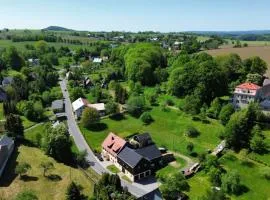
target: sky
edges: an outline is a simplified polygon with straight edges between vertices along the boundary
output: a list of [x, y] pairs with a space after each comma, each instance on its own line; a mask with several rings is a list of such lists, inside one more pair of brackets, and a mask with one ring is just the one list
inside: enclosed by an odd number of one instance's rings
[[39, 29], [54, 25], [60, 26], [77, 30], [100, 31], [158, 31], [162, 32], [183, 31], [226, 31], [249, 30], [270, 30], [270, 0], [175, 0], [0, 0], [0, 29], [4, 28], [17, 29]]

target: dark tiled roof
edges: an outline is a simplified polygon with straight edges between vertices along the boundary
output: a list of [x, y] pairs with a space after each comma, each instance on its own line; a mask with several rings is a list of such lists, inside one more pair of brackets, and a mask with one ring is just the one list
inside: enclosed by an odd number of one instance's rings
[[4, 101], [7, 100], [7, 95], [5, 91], [0, 88], [0, 101]]
[[118, 158], [120, 158], [120, 159], [131, 167], [133, 168], [140, 162], [143, 157], [132, 149], [128, 147], [126, 147], [118, 154]]
[[161, 156], [160, 150], [155, 146], [157, 145], [152, 144], [154, 145], [147, 146], [142, 148], [136, 149], [136, 152], [148, 160], [151, 161], [156, 158], [162, 157]]
[[55, 109], [63, 109], [64, 105], [63, 100], [56, 100], [52, 102], [52, 108]]
[[10, 138], [6, 136], [2, 136], [4, 137], [0, 138], [0, 146], [8, 146], [12, 144], [13, 142], [14, 141]]

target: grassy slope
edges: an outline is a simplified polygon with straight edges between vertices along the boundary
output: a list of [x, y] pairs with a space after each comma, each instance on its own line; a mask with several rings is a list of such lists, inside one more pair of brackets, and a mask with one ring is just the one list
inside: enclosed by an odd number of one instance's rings
[[[18, 153], [14, 152], [13, 156], [8, 165], [7, 170], [4, 174], [1, 181], [0, 194], [1, 197], [9, 199], [13, 199], [18, 192], [25, 190], [31, 190], [36, 193], [40, 200], [54, 199], [56, 200], [61, 199], [65, 199], [65, 192], [67, 187], [71, 180], [81, 184], [84, 188], [83, 192], [87, 195], [92, 195], [93, 189], [93, 183], [90, 182], [81, 171], [77, 169], [71, 168], [55, 161], [47, 156], [40, 150], [36, 148], [22, 146], [18, 148]], [[23, 181], [18, 178], [14, 173], [14, 169], [16, 164], [22, 162], [28, 162], [32, 167], [28, 174], [32, 178], [28, 181]], [[60, 181], [53, 181], [49, 180], [43, 176], [42, 171], [39, 166], [42, 161], [50, 161], [54, 163], [55, 169], [49, 172], [62, 177]], [[1, 184], [5, 183], [5, 185]]]
[[[161, 111], [161, 108], [155, 106], [151, 112], [152, 117], [155, 121], [151, 124], [147, 126], [143, 125], [141, 121], [128, 115], [124, 116], [126, 117], [120, 121], [109, 119], [105, 119], [100, 122], [104, 123], [105, 129], [101, 131], [90, 131], [80, 126], [82, 131], [85, 136], [87, 141], [91, 147], [95, 149], [99, 149], [102, 142], [107, 135], [111, 131], [123, 137], [126, 137], [137, 132], [149, 132], [152, 136], [154, 141], [159, 145], [163, 145], [174, 151], [178, 151], [187, 155], [186, 146], [189, 141], [194, 142], [196, 152], [201, 152], [206, 150], [210, 148], [214, 148], [219, 142], [218, 135], [223, 130], [223, 126], [217, 121], [211, 121], [211, 124], [203, 124], [199, 122], [192, 121], [191, 117], [187, 115], [180, 111], [175, 110], [171, 110], [167, 112]], [[191, 139], [184, 136], [184, 132], [189, 125], [195, 126], [202, 133], [199, 137]]]
[[4, 120], [3, 106], [3, 103], [0, 103], [0, 120]]

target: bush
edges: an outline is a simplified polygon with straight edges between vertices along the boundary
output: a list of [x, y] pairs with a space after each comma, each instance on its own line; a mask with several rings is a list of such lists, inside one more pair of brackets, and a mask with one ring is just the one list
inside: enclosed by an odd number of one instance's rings
[[171, 106], [175, 105], [173, 100], [172, 99], [168, 99], [164, 102], [169, 106]]
[[129, 99], [127, 103], [127, 109], [130, 114], [136, 117], [140, 116], [143, 111], [145, 108], [145, 102], [143, 97], [141, 96], [134, 96], [130, 98]]
[[185, 133], [188, 137], [197, 137], [200, 133], [197, 129], [192, 126], [188, 127]]
[[142, 121], [143, 122], [146, 124], [150, 124], [153, 120], [153, 119], [149, 112], [144, 112], [140, 117], [140, 118]]
[[38, 198], [33, 192], [29, 191], [24, 191], [20, 193], [16, 196], [15, 200], [38, 200]]

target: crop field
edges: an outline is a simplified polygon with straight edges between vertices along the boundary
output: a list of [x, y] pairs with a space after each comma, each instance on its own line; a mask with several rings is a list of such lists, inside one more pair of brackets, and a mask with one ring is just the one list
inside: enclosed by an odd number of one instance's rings
[[[227, 55], [231, 53], [235, 53], [239, 55], [242, 59], [245, 59], [254, 56], [258, 56], [260, 57], [267, 62], [269, 68], [270, 68], [270, 50], [270, 46], [249, 46], [251, 47], [239, 48], [224, 48], [212, 50], [207, 50], [206, 52], [213, 56]], [[268, 77], [270, 74], [270, 69], [268, 71]]]

